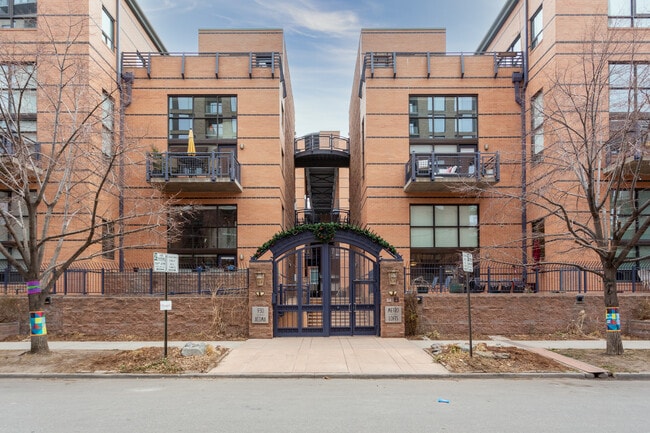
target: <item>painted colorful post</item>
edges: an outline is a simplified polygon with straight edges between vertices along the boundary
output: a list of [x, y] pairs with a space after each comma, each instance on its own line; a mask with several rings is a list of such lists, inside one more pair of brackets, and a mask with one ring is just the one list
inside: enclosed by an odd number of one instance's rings
[[620, 316], [618, 307], [608, 307], [606, 310], [606, 314], [607, 332], [620, 332]]
[[[32, 336], [43, 336], [47, 334], [46, 325], [45, 315], [43, 311], [30, 311], [30, 327]], [[27, 295], [37, 295], [41, 293], [41, 287], [39, 281], [27, 281]]]

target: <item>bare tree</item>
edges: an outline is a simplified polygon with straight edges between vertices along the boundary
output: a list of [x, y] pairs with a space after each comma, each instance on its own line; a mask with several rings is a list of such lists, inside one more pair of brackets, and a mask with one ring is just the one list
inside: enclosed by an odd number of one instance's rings
[[[547, 249], [554, 251], [548, 258], [575, 265], [602, 277], [605, 306], [612, 322], [607, 333], [607, 354], [623, 354], [623, 347], [620, 334], [619, 302], [617, 294], [617, 271], [623, 264], [648, 259], [647, 255], [631, 254], [650, 226], [650, 201], [634, 194], [641, 180], [643, 161], [647, 157], [648, 125], [650, 121], [647, 90], [650, 86], [648, 67], [637, 63], [640, 44], [634, 40], [632, 32], [614, 34], [594, 23], [589, 26], [582, 41], [569, 48], [570, 55], [559, 57], [557, 70], [548, 76], [548, 87], [543, 89], [543, 99], [533, 98], [533, 118], [537, 114], [543, 122], [544, 146], [533, 154], [523, 202], [530, 212], [544, 221], [544, 241]], [[589, 256], [600, 262], [600, 269], [582, 266]], [[548, 263], [542, 256], [540, 264]]]
[[[87, 53], [83, 53], [83, 37], [88, 34], [88, 19], [76, 21], [71, 15], [67, 29], [58, 24], [49, 26], [44, 17], [39, 23], [44, 39], [38, 44], [24, 44], [17, 40], [0, 40], [0, 85], [2, 92], [0, 96], [0, 232], [3, 237], [0, 243], [0, 255], [26, 280], [32, 333], [30, 350], [35, 354], [49, 351], [43, 313], [44, 303], [58, 278], [75, 262], [110, 257], [119, 246], [117, 240], [129, 236], [137, 240], [126, 245], [133, 248], [159, 244], [162, 238], [150, 234], [166, 235], [171, 201], [161, 198], [157, 191], [151, 189], [148, 197], [132, 197], [124, 187], [123, 174], [132, 169], [142, 170], [142, 159], [135, 143], [113, 142], [115, 109], [114, 101], [120, 89], [119, 83], [107, 74], [101, 82], [91, 73]], [[6, 37], [17, 37], [9, 31]]]

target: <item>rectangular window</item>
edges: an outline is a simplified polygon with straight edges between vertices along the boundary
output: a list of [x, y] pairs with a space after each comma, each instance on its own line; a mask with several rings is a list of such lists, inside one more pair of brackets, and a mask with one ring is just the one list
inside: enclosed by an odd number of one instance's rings
[[531, 48], [535, 48], [542, 40], [543, 34], [543, 18], [542, 7], [540, 7], [531, 18]]
[[425, 249], [448, 248], [475, 248], [479, 247], [478, 232], [478, 205], [411, 205], [410, 210], [410, 227], [411, 248]]
[[101, 231], [102, 235], [102, 256], [107, 259], [115, 259], [115, 236], [114, 222], [102, 219]]
[[[226, 142], [234, 145], [237, 138], [237, 96], [169, 96], [169, 141], [182, 140], [186, 143], [189, 131], [192, 128], [198, 151], [204, 151], [206, 146]], [[205, 146], [204, 150], [200, 149], [201, 145]]]
[[0, 0], [0, 28], [36, 28], [37, 4], [37, 0]]
[[446, 140], [470, 139], [476, 140], [478, 136], [478, 119], [477, 96], [409, 96], [409, 135], [411, 139]]
[[545, 240], [544, 236], [545, 230], [545, 226], [544, 219], [540, 219], [532, 222], [532, 251], [533, 263], [536, 264], [541, 262], [545, 260]]
[[522, 51], [521, 43], [521, 39], [519, 35], [518, 35], [513, 42], [509, 47], [507, 51], [512, 52], [518, 52]]
[[[35, 143], [36, 139], [37, 99], [37, 88], [36, 71], [33, 64], [2, 64], [0, 68], [0, 110], [12, 121], [8, 125], [4, 120], [0, 120], [0, 130], [5, 130], [9, 133], [16, 134], [20, 133], [20, 138], [25, 141]], [[10, 150], [4, 149], [5, 153]]]
[[102, 20], [101, 24], [102, 28], [102, 37], [107, 46], [112, 50], [114, 49], [115, 33], [115, 21], [105, 8], [102, 8]]
[[643, 148], [648, 141], [648, 125], [650, 121], [650, 64], [644, 63], [611, 63], [609, 67], [609, 100], [610, 140], [612, 153], [622, 152], [631, 154]]
[[[645, 208], [639, 215], [635, 216], [639, 209], [647, 205], [650, 200], [650, 190], [621, 190], [615, 192], [611, 195], [610, 206], [611, 223], [612, 227], [621, 227], [626, 225], [630, 220], [632, 223], [626, 230], [622, 237], [622, 243], [629, 243], [634, 236], [650, 215], [650, 208]], [[630, 252], [627, 258], [635, 258], [648, 257], [650, 250], [650, 231], [646, 231], [636, 243]], [[641, 266], [646, 268], [650, 265], [649, 261], [644, 260]], [[626, 264], [628, 271], [633, 264]], [[625, 279], [631, 279], [628, 275]]]
[[233, 205], [204, 205], [193, 207], [190, 212], [179, 217], [180, 231], [179, 235], [168, 242], [168, 252], [179, 254], [179, 259], [184, 267], [194, 267], [194, 265], [200, 265], [204, 267], [216, 267], [219, 261], [217, 257], [226, 256], [235, 256], [237, 247], [237, 207]]
[[[21, 242], [27, 237], [29, 232], [28, 215], [25, 201], [23, 199], [9, 191], [0, 191], [0, 241], [11, 245], [17, 242]], [[15, 235], [12, 235], [8, 227], [10, 227]]]
[[531, 135], [532, 153], [533, 161], [539, 160], [544, 149], [544, 104], [542, 91], [540, 91], [531, 98], [531, 125], [532, 137]]
[[103, 92], [102, 111], [102, 151], [105, 155], [110, 156], [113, 154], [114, 138], [114, 116], [115, 104], [113, 99], [109, 96], [107, 92]]
[[608, 5], [608, 22], [610, 27], [636, 27], [645, 28], [650, 27], [650, 0], [609, 0]]

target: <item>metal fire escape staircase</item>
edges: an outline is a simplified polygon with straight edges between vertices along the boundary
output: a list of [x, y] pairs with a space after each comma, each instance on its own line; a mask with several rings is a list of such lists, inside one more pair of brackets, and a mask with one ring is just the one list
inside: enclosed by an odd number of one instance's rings
[[296, 212], [296, 224], [335, 221], [340, 221], [341, 211], [337, 208], [335, 188], [338, 182], [338, 169], [342, 167], [349, 167], [350, 159], [349, 139], [336, 135], [324, 133], [314, 133], [295, 139], [295, 168], [305, 168], [307, 204], [304, 209]]

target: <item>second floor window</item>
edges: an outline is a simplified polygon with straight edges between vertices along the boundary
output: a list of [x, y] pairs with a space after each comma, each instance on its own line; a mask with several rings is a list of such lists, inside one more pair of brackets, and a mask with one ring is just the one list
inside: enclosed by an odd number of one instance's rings
[[410, 228], [411, 248], [475, 248], [479, 246], [478, 236], [479, 218], [477, 205], [411, 205], [410, 210]]
[[650, 27], [650, 0], [609, 0], [608, 5], [608, 22], [610, 27]]
[[169, 132], [168, 139], [173, 140], [187, 140], [189, 129], [193, 130], [195, 140], [210, 143], [234, 142], [237, 138], [237, 98], [233, 96], [169, 96]]
[[33, 64], [5, 64], [0, 66], [0, 108], [4, 114], [0, 122], [0, 130], [4, 130], [9, 134], [15, 134], [20, 132], [21, 137], [36, 142], [37, 94], [37, 84], [35, 68]]
[[0, 0], [0, 28], [36, 28], [37, 4], [37, 0]]
[[409, 135], [411, 139], [429, 139], [435, 141], [439, 140], [443, 141], [469, 139], [477, 140], [478, 134], [478, 119], [477, 96], [410, 96], [409, 101]]
[[111, 49], [115, 48], [114, 47], [115, 34], [115, 22], [113, 18], [106, 9], [102, 8], [102, 23], [101, 21], [102, 29], [102, 37], [107, 46]]

